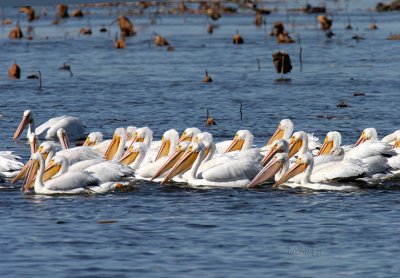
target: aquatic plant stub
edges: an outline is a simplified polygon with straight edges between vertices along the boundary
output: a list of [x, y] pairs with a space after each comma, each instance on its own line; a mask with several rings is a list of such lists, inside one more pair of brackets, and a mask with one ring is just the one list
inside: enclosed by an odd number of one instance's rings
[[8, 74], [9, 78], [14, 80], [16, 79], [20, 79], [21, 71], [19, 66], [14, 62], [11, 66], [8, 71]]
[[205, 76], [203, 79], [203, 82], [208, 83], [213, 81], [211, 77], [211, 76], [208, 75], [208, 71], [206, 69]]
[[20, 7], [19, 11], [22, 13], [25, 13], [27, 15], [28, 19], [29, 22], [35, 20], [36, 18], [35, 11], [32, 7], [28, 6], [22, 6], [24, 7]]
[[156, 46], [162, 47], [163, 46], [168, 46], [170, 45], [168, 41], [165, 38], [158, 34], [156, 34], [155, 37], [155, 42]]
[[114, 47], [118, 49], [125, 49], [126, 47], [125, 37], [118, 38], [118, 36], [116, 35], [114, 43]]
[[119, 16], [117, 19], [110, 24], [110, 25], [117, 20], [120, 28], [121, 36], [127, 37], [132, 36], [136, 34], [136, 32], [133, 25], [129, 19], [127, 17], [123, 16]]
[[257, 12], [255, 16], [255, 19], [254, 24], [259, 27], [260, 26], [262, 25], [263, 21], [263, 19], [262, 14]]
[[83, 12], [79, 9], [75, 10], [74, 10], [71, 15], [73, 16], [71, 17], [82, 17], [84, 16]]
[[68, 10], [68, 5], [63, 5], [61, 4], [57, 6], [57, 13], [58, 17], [62, 18], [66, 18], [69, 17]]
[[291, 71], [292, 67], [289, 54], [283, 51], [277, 51], [279, 52], [275, 52], [272, 56], [273, 58], [273, 62], [276, 69], [277, 73], [285, 74]]
[[10, 32], [8, 36], [11, 39], [19, 39], [23, 38], [23, 34], [21, 29], [19, 25], [18, 25], [14, 27]]
[[333, 20], [334, 19], [329, 19], [324, 15], [321, 15], [317, 16], [317, 18], [318, 21], [321, 25], [321, 30], [330, 30], [332, 26]]
[[244, 42], [243, 38], [242, 37], [237, 30], [235, 34], [233, 37], [233, 44], [243, 44]]
[[3, 25], [8, 25], [12, 24], [12, 20], [7, 18], [4, 18], [2, 22]]
[[379, 2], [376, 6], [376, 11], [380, 12], [393, 11], [400, 10], [400, 0], [394, 0], [392, 3], [386, 4]]

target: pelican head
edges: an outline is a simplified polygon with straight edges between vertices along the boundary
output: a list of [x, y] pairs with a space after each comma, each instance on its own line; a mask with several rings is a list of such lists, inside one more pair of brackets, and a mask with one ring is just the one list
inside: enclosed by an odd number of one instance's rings
[[137, 129], [137, 127], [133, 126], [128, 126], [126, 129], [127, 135], [126, 140], [129, 141], [133, 139], [134, 137], [134, 135]]
[[[32, 111], [30, 110], [25, 110], [23, 114], [23, 117], [17, 129], [14, 134], [13, 139], [14, 140], [16, 140], [20, 135], [24, 129], [28, 124], [32, 124], [34, 121], [34, 115]], [[35, 130], [31, 131], [34, 132], [34, 131]]]
[[178, 143], [179, 134], [178, 133], [175, 129], [171, 129], [164, 132], [160, 148], [155, 160], [161, 159], [160, 158], [168, 155], [173, 152]]
[[63, 149], [68, 149], [69, 147], [69, 140], [66, 132], [64, 128], [59, 128], [57, 131], [57, 136]]
[[[264, 167], [251, 182], [248, 186], [249, 187], [254, 187], [259, 185], [266, 181], [271, 179], [275, 176], [276, 179], [279, 179], [277, 174], [281, 175], [281, 172], [286, 172], [288, 168], [289, 162], [289, 158], [287, 154], [288, 153], [276, 153]], [[278, 142], [277, 140], [273, 143]]]
[[31, 133], [28, 138], [28, 139], [30, 146], [31, 150], [31, 154], [35, 153], [36, 151], [37, 153], [38, 147], [38, 138], [36, 134], [35, 133]]
[[206, 140], [207, 141], [213, 142], [211, 141], [213, 141], [213, 137], [211, 133], [207, 132], [201, 132], [197, 134], [192, 140], [194, 142], [201, 142]]
[[243, 150], [250, 149], [251, 146], [253, 142], [254, 137], [252, 133], [248, 130], [239, 130], [235, 135], [235, 136], [232, 142], [229, 147], [225, 150], [225, 154], [226, 153], [234, 151], [239, 151]]
[[396, 144], [397, 137], [400, 137], [400, 130], [397, 130], [392, 133], [386, 136], [380, 140], [384, 143], [387, 143], [388, 144], [393, 142], [393, 147], [396, 148], [394, 145]]
[[[31, 150], [31, 155], [32, 155], [38, 151], [38, 138], [36, 134], [35, 133], [31, 133], [28, 138]], [[19, 180], [25, 177], [26, 177], [27, 171], [29, 170], [30, 166], [30, 159], [21, 169], [20, 171], [14, 178], [11, 182], [13, 184]]]
[[[44, 182], [54, 177], [57, 177], [67, 172], [69, 167], [69, 163], [66, 157], [65, 157], [61, 155], [57, 155], [52, 158], [49, 162], [45, 170], [42, 179], [43, 183]], [[32, 188], [34, 184], [34, 178], [29, 184], [27, 183], [25, 187], [28, 189]]]
[[308, 148], [308, 136], [306, 132], [302, 131], [299, 131], [294, 133], [290, 139], [289, 154], [288, 152], [289, 158], [290, 158], [294, 156], [301, 148]]
[[273, 142], [269, 151], [270, 152], [267, 152], [262, 160], [261, 159], [261, 164], [262, 166], [266, 166], [269, 161], [278, 153], [285, 153], [287, 154], [289, 150], [289, 144], [286, 140], [282, 139], [281, 139]]
[[103, 134], [100, 132], [91, 132], [87, 137], [83, 145], [84, 146], [94, 146], [102, 142], [103, 142]]
[[328, 132], [324, 140], [324, 142], [318, 154], [318, 156], [323, 155], [329, 155], [336, 152], [340, 147], [341, 143], [341, 135], [339, 132], [335, 131], [330, 131], [332, 132]]
[[28, 169], [25, 181], [22, 187], [24, 190], [24, 192], [28, 192], [34, 183], [36, 177], [39, 169], [40, 168], [41, 168], [43, 172], [44, 168], [44, 158], [42, 154], [38, 152], [37, 152], [30, 156], [31, 157], [28, 163], [29, 163], [29, 169]]
[[168, 160], [166, 161], [152, 178], [151, 180], [153, 180], [157, 178], [170, 169], [177, 163], [184, 153], [188, 147], [190, 143], [191, 142], [185, 141], [183, 141], [179, 143], [175, 150], [174, 154], [170, 156]]
[[[117, 128], [115, 131], [111, 142], [107, 149], [106, 153], [105, 154], [105, 159], [108, 160], [112, 160], [117, 152], [121, 145], [124, 147], [124, 146], [126, 138], [126, 130], [123, 128]], [[124, 142], [123, 146], [121, 143], [121, 142], [121, 141]]]
[[295, 176], [301, 173], [306, 172], [306, 169], [309, 173], [307, 174], [312, 174], [310, 173], [314, 164], [314, 159], [311, 153], [307, 153], [302, 155], [296, 160], [296, 161], [294, 165], [284, 174], [282, 178], [281, 178], [274, 184], [273, 188], [275, 188]]
[[176, 163], [168, 174], [161, 183], [161, 184], [165, 184], [166, 183], [170, 180], [177, 175], [186, 171], [191, 168], [194, 163], [201, 153], [202, 158], [201, 156], [200, 159], [202, 160], [204, 156], [205, 145], [201, 142], [192, 142], [177, 163]]
[[120, 159], [120, 163], [124, 165], [129, 165], [134, 169], [140, 168], [139, 167], [143, 160], [145, 156], [147, 149], [147, 148], [143, 142], [134, 142], [130, 147], [125, 153], [123, 157]]
[[191, 128], [187, 128], [182, 134], [178, 142], [179, 143], [183, 141], [192, 141], [192, 140], [195, 136], [201, 132], [200, 129], [196, 128], [197, 127], [193, 127]]
[[378, 136], [377, 132], [375, 128], [365, 128], [358, 140], [354, 146], [355, 147], [356, 147], [361, 144], [367, 141], [376, 141], [378, 140]]
[[42, 142], [39, 147], [38, 150], [39, 153], [42, 154], [45, 160], [50, 159], [54, 156], [56, 150], [55, 145], [53, 142], [45, 141], [47, 142]]
[[151, 143], [153, 139], [153, 133], [151, 129], [147, 127], [141, 127], [136, 130], [133, 137], [132, 143], [137, 142], [142, 142], [145, 144], [146, 148], [149, 148]]
[[292, 121], [289, 119], [282, 119], [279, 124], [278, 127], [270, 139], [267, 144], [268, 145], [272, 144], [273, 142], [277, 140], [282, 139], [288, 140], [291, 136], [294, 130], [294, 126]]

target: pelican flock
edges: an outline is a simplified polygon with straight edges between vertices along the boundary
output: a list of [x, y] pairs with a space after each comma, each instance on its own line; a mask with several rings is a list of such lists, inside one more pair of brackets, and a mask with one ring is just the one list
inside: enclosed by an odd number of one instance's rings
[[[85, 137], [85, 127], [77, 117], [65, 116], [53, 118], [36, 128], [34, 113], [26, 109], [12, 139], [17, 139], [26, 127], [31, 156], [24, 165], [19, 156], [9, 151], [0, 151], [0, 179], [4, 183], [16, 184], [21, 179], [23, 192], [32, 192], [36, 194], [80, 194], [103, 193], [133, 186], [136, 181], [143, 179], [166, 186], [175, 184], [193, 187], [210, 188], [222, 187], [227, 188], [239, 187], [243, 188], [266, 187], [273, 189], [297, 188], [315, 190], [353, 190], [365, 184], [377, 184], [383, 180], [397, 178], [400, 174], [400, 130], [395, 131], [379, 140], [376, 128], [365, 128], [354, 145], [341, 146], [343, 136], [337, 131], [329, 131], [321, 144], [318, 138], [304, 131], [295, 131], [293, 122], [288, 118], [280, 121], [276, 130], [269, 138], [265, 138], [266, 145], [258, 147], [254, 144], [254, 135], [248, 130], [238, 130], [231, 140], [215, 143], [212, 134], [193, 127], [186, 128], [180, 136], [177, 130], [171, 129], [164, 132], [160, 141], [153, 141], [153, 131], [148, 127], [136, 127], [132, 126], [116, 128], [112, 138], [106, 140], [100, 131], [91, 132]], [[80, 146], [70, 147], [80, 139], [84, 140]]]

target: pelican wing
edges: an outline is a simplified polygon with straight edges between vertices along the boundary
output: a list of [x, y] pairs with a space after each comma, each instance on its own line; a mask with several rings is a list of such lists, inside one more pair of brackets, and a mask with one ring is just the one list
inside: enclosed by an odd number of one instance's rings
[[10, 156], [0, 156], [0, 172], [19, 171], [24, 165], [19, 161]]
[[64, 117], [58, 120], [60, 121], [55, 122], [47, 131], [46, 139], [53, 139], [57, 138], [57, 130], [60, 128], [64, 128], [70, 140], [75, 140], [80, 139], [84, 137], [84, 131], [85, 127], [77, 117], [66, 116], [62, 116]]
[[392, 157], [390, 156], [396, 155], [396, 153], [389, 144], [388, 144], [381, 142], [378, 141], [374, 142], [366, 142], [357, 146], [357, 147], [353, 148], [350, 150], [345, 154], [345, 158], [363, 159], [365, 158], [374, 156], [379, 155], [387, 157]]
[[134, 170], [131, 168], [127, 166], [121, 164], [117, 162], [110, 161], [106, 161], [101, 163], [88, 167], [85, 171], [91, 174], [103, 183], [113, 181], [117, 181], [121, 179], [122, 178], [132, 176], [134, 175]]
[[68, 116], [64, 115], [63, 116], [55, 117], [50, 119], [36, 128], [35, 131], [36, 135], [39, 136], [40, 139], [42, 139], [49, 129], [58, 122]]
[[89, 147], [81, 146], [82, 147], [77, 147], [64, 150], [57, 152], [57, 155], [61, 155], [66, 157], [68, 160], [70, 165], [71, 165], [77, 162], [85, 160], [97, 159], [101, 159], [103, 157], [94, 151]]
[[310, 177], [311, 182], [316, 182], [332, 180], [343, 179], [354, 179], [358, 178], [362, 176], [366, 173], [366, 168], [362, 161], [358, 160], [350, 159], [345, 160], [337, 161], [330, 162], [315, 166]]
[[58, 177], [45, 182], [45, 186], [46, 190], [55, 191], [67, 191], [85, 187], [97, 185], [99, 184], [99, 180], [93, 176], [87, 173], [81, 172], [68, 172]]
[[88, 160], [85, 160], [77, 162], [72, 165], [68, 168], [68, 171], [71, 172], [82, 171], [91, 166], [104, 162], [104, 160], [98, 159], [92, 159]]
[[258, 173], [261, 169], [261, 166], [257, 162], [250, 160], [232, 160], [234, 161], [229, 161], [223, 164], [216, 165], [201, 173], [201, 178], [202, 178], [208, 181], [217, 182], [227, 182], [241, 180], [252, 180]]

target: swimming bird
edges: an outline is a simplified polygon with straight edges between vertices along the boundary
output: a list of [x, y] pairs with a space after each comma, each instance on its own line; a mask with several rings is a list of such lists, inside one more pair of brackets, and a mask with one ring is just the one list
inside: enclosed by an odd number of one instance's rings
[[225, 187], [242, 187], [248, 184], [257, 174], [261, 168], [258, 163], [251, 160], [233, 160], [226, 163], [215, 166], [202, 172], [200, 177], [196, 174], [204, 158], [205, 152], [205, 145], [200, 142], [192, 142], [181, 158], [174, 166], [169, 173], [160, 184], [166, 184], [170, 179], [179, 174], [189, 166], [191, 166], [188, 178], [188, 184], [198, 186]]
[[[135, 171], [131, 168], [114, 161], [104, 161], [97, 164], [93, 165], [81, 170], [82, 171], [91, 175], [97, 179], [101, 183], [109, 182], [114, 181], [119, 181], [124, 178], [133, 177]], [[43, 181], [45, 181], [49, 178], [57, 177], [70, 172], [81, 172], [76, 170], [69, 171], [69, 162], [64, 156], [58, 155], [51, 160], [46, 168], [46, 174], [48, 174]]]
[[235, 135], [235, 136], [231, 143], [225, 151], [225, 153], [228, 153], [234, 151], [238, 151], [247, 150], [251, 148], [253, 141], [254, 137], [252, 133], [248, 130], [239, 130]]
[[182, 134], [178, 141], [178, 143], [182, 142], [183, 141], [192, 141], [192, 140], [197, 134], [201, 132], [201, 130], [195, 127], [190, 127], [192, 128], [186, 128], [184, 132]]
[[[252, 188], [250, 187], [255, 187], [265, 182], [273, 179], [276, 181], [280, 180], [283, 176], [289, 169], [289, 158], [286, 152], [279, 152], [274, 154], [268, 162], [262, 169], [246, 187]], [[282, 140], [283, 142], [287, 141]]]
[[[274, 189], [283, 184], [292, 187], [303, 187], [315, 190], [343, 190], [356, 189], [352, 186], [336, 186], [320, 182], [324, 181], [328, 181], [344, 179], [355, 179], [363, 175], [364, 171], [363, 166], [356, 163], [351, 163], [347, 164], [347, 160], [340, 161], [343, 163], [327, 163], [326, 167], [322, 168], [317, 171], [314, 171], [314, 158], [310, 152], [300, 155], [293, 166], [273, 185]], [[293, 178], [293, 183], [284, 183]]]
[[378, 134], [375, 128], [368, 128], [364, 129], [358, 140], [354, 146], [355, 147], [356, 147], [361, 144], [368, 141], [373, 142], [378, 141]]
[[179, 136], [178, 132], [174, 129], [171, 129], [164, 132], [161, 142], [161, 145], [155, 159], [156, 161], [163, 157], [167, 156], [173, 153], [175, 149], [178, 144]]
[[374, 138], [374, 140], [368, 139], [354, 147], [347, 146], [341, 147], [341, 137], [340, 133], [336, 131], [328, 132], [326, 136], [323, 144], [320, 150], [319, 155], [316, 159], [323, 162], [347, 159], [360, 160], [364, 165], [367, 176], [377, 178], [376, 174], [381, 174], [385, 173], [389, 170], [390, 166], [388, 163], [388, 159], [396, 155], [396, 151], [392, 150], [392, 146], [383, 142], [378, 141], [377, 138], [376, 131], [368, 129], [367, 130], [362, 140], [366, 138]]
[[[276, 130], [272, 136], [267, 143], [261, 150], [268, 150], [268, 146], [272, 144], [275, 141], [280, 139], [289, 140], [293, 134], [294, 129], [294, 125], [292, 121], [289, 119], [282, 119], [279, 124]], [[307, 139], [308, 148], [314, 153], [321, 145], [318, 138], [314, 137], [313, 134], [308, 134], [307, 132], [308, 141]]]
[[36, 175], [36, 178], [34, 184], [34, 190], [36, 194], [76, 194], [87, 193], [87, 189], [85, 187], [91, 186], [95, 186], [99, 185], [99, 181], [95, 178], [89, 174], [82, 172], [69, 172], [62, 175], [56, 178], [49, 180], [44, 183], [42, 179], [45, 171], [45, 161], [43, 155], [39, 153], [36, 153], [31, 156], [30, 162], [31, 161], [29, 170], [27, 180], [23, 187], [25, 192], [29, 191], [29, 186], [32, 182]]
[[279, 124], [276, 130], [272, 136], [269, 140], [266, 145], [270, 145], [276, 141], [277, 140], [283, 139], [285, 140], [289, 140], [292, 135], [294, 130], [294, 126], [293, 122], [289, 119], [282, 119]]
[[29, 110], [25, 110], [23, 114], [23, 118], [16, 131], [13, 137], [13, 140], [16, 140], [20, 135], [26, 126], [28, 125], [27, 139], [29, 135], [34, 132], [38, 137], [39, 139], [54, 140], [57, 138], [57, 130], [62, 127], [68, 133], [70, 140], [75, 140], [80, 139], [84, 137], [84, 133], [85, 127], [77, 117], [65, 116], [66, 115], [53, 118], [36, 128], [35, 118], [33, 111]]

